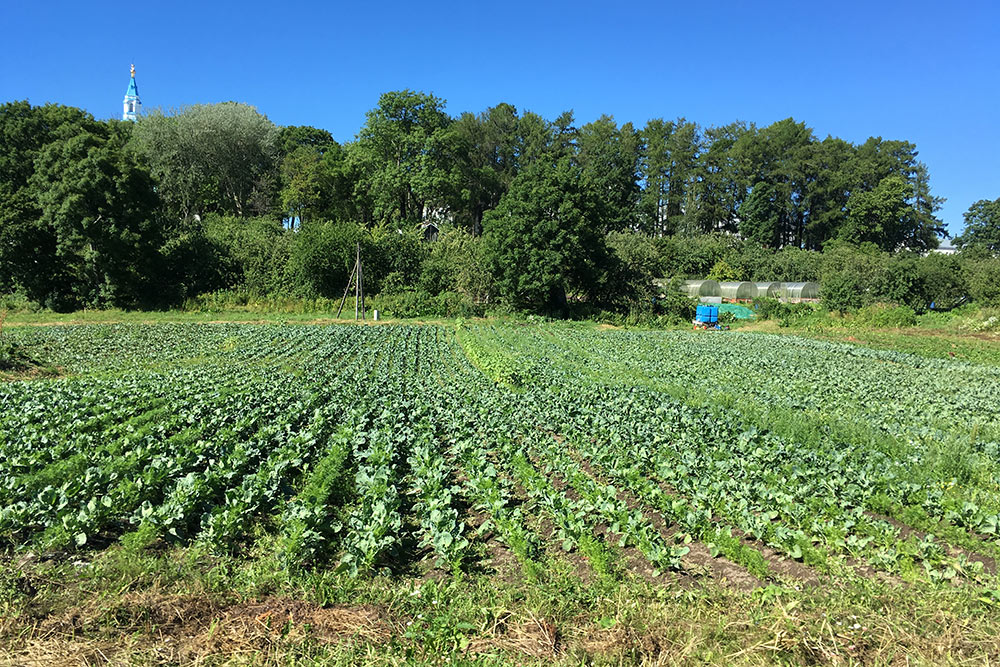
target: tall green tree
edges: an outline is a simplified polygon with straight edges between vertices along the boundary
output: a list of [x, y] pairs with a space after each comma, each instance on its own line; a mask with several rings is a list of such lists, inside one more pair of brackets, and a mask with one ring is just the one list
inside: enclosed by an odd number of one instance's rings
[[613, 260], [602, 233], [604, 208], [599, 194], [569, 157], [564, 157], [554, 164], [537, 160], [517, 177], [497, 208], [487, 214], [484, 221], [484, 257], [494, 277], [497, 294], [515, 307], [540, 312], [565, 312], [568, 293], [590, 298], [598, 297], [604, 288], [605, 273]]
[[20, 288], [39, 300], [44, 300], [50, 292], [52, 280], [57, 270], [56, 241], [53, 231], [37, 222], [42, 214], [36, 190], [28, 184], [35, 169], [35, 160], [45, 146], [63, 137], [70, 137], [85, 127], [97, 127], [93, 117], [79, 109], [58, 105], [31, 106], [26, 100], [0, 104], [0, 292]]
[[280, 168], [281, 189], [279, 195], [281, 210], [294, 226], [309, 220], [321, 219], [330, 220], [344, 220], [356, 218], [358, 212], [353, 199], [354, 179], [348, 167], [346, 150], [335, 141], [320, 148], [310, 145], [299, 145], [283, 157]]
[[449, 142], [446, 132], [451, 120], [444, 111], [444, 100], [428, 94], [405, 90], [382, 94], [377, 107], [368, 112], [357, 141], [350, 146], [348, 158], [358, 175], [355, 192], [367, 198], [366, 217], [375, 222], [403, 221], [414, 223], [422, 222], [429, 209], [439, 209], [450, 199], [451, 191], [458, 179], [457, 166], [449, 164], [447, 160]]
[[277, 200], [279, 156], [279, 130], [273, 123], [251, 106], [233, 102], [189, 106], [170, 116], [157, 109], [140, 118], [133, 133], [133, 146], [150, 168], [172, 217], [181, 219], [211, 212], [242, 217], [272, 213]]
[[331, 149], [336, 149], [339, 145], [329, 131], [311, 126], [284, 126], [279, 128], [277, 142], [281, 155], [287, 155], [302, 147], [310, 148], [321, 154]]
[[927, 167], [918, 160], [916, 146], [910, 142], [893, 140], [884, 140], [880, 137], [873, 137], [857, 147], [852, 176], [852, 195], [862, 191], [873, 192], [886, 177], [895, 176], [906, 182], [905, 200], [911, 209], [912, 219], [901, 232], [899, 247], [924, 250], [936, 247], [945, 231], [941, 222], [936, 216], [943, 199], [931, 195]]
[[684, 232], [688, 234], [699, 234], [717, 232], [738, 232], [739, 209], [747, 194], [746, 185], [739, 176], [739, 165], [734, 147], [744, 134], [755, 131], [753, 127], [742, 122], [736, 122], [724, 126], [707, 128], [703, 134], [702, 146], [697, 159], [692, 185], [693, 203], [685, 214]]
[[450, 125], [450, 138], [459, 168], [459, 179], [451, 207], [457, 227], [469, 230], [476, 234], [481, 233], [483, 216], [487, 210], [495, 207], [508, 188], [517, 171], [516, 154], [517, 128], [518, 120], [516, 108], [508, 104], [500, 104], [479, 114], [464, 113]]
[[698, 156], [701, 150], [698, 126], [679, 117], [676, 121], [650, 120], [643, 129], [641, 135], [644, 145], [644, 154], [641, 163], [641, 173], [645, 183], [640, 204], [645, 221], [645, 230], [658, 234], [669, 234], [680, 230], [685, 213], [693, 214], [691, 196], [695, 181]]
[[518, 120], [517, 128], [516, 155], [517, 170], [525, 169], [538, 159], [548, 159], [553, 161], [559, 157], [555, 148], [556, 142], [556, 129], [554, 125], [536, 113], [525, 111]]
[[854, 244], [871, 243], [886, 251], [898, 250], [906, 238], [907, 230], [915, 225], [915, 211], [907, 204], [908, 184], [899, 175], [890, 175], [883, 179], [873, 190], [856, 192], [851, 197], [848, 203], [848, 218], [838, 234], [841, 240]]
[[577, 140], [578, 153], [577, 159], [588, 179], [604, 199], [608, 207], [605, 232], [618, 231], [635, 228], [638, 221], [638, 207], [640, 191], [638, 180], [639, 161], [641, 154], [641, 138], [629, 122], [619, 128], [613, 119], [605, 115], [579, 129]]
[[776, 248], [781, 246], [781, 235], [784, 210], [783, 192], [775, 184], [760, 182], [753, 187], [750, 193], [740, 206], [740, 214], [739, 231], [742, 238], [769, 247]]
[[855, 187], [852, 174], [856, 151], [853, 145], [843, 140], [829, 136], [822, 141], [813, 143], [807, 155], [809, 174], [804, 193], [803, 205], [806, 211], [806, 216], [802, 247], [813, 250], [821, 249], [824, 243], [835, 237], [847, 218], [847, 202]]
[[41, 213], [37, 225], [54, 236], [56, 257], [48, 301], [59, 309], [83, 306], [133, 306], [155, 298], [152, 281], [158, 268], [157, 253], [161, 240], [154, 219], [157, 202], [152, 179], [125, 148], [130, 125], [91, 123], [81, 131], [49, 143], [39, 152], [29, 184], [35, 192]]
[[976, 247], [985, 249], [992, 253], [1000, 253], [1000, 198], [993, 200], [980, 200], [971, 205], [969, 209], [963, 214], [965, 225], [962, 233], [954, 239], [955, 246], [961, 249]]
[[737, 163], [739, 189], [748, 195], [757, 184], [763, 183], [768, 185], [776, 200], [778, 215], [777, 244], [801, 247], [804, 235], [806, 212], [805, 204], [807, 183], [811, 177], [808, 158], [813, 140], [812, 132], [805, 124], [787, 118], [755, 131], [746, 132], [735, 142], [732, 149]]

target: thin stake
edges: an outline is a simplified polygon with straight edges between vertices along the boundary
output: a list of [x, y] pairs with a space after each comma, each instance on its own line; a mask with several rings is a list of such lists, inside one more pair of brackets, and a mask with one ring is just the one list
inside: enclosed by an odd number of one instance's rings
[[356, 264], [349, 274], [348, 278], [348, 282], [345, 287], [345, 291], [337, 313], [336, 319], [339, 319], [346, 301], [347, 296], [354, 276], [357, 268]]
[[358, 280], [361, 298], [361, 317], [364, 322], [366, 319], [365, 298], [363, 280], [363, 266], [360, 261], [360, 256], [358, 262]]

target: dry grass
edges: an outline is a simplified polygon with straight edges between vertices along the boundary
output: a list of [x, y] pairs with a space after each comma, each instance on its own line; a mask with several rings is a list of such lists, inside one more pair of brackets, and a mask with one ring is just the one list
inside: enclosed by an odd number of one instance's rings
[[167, 594], [154, 590], [127, 594], [116, 600], [94, 600], [39, 619], [0, 618], [0, 665], [227, 664], [341, 664], [352, 655], [364, 656], [360, 661], [396, 664], [402, 654], [423, 663], [443, 662], [444, 658], [511, 664], [722, 664], [726, 665], [815, 664], [825, 665], [990, 664], [1000, 659], [1000, 635], [994, 613], [964, 614], [948, 606], [946, 597], [906, 610], [892, 592], [868, 596], [857, 605], [832, 600], [827, 605], [792, 597], [768, 599], [726, 591], [677, 591], [647, 599], [623, 588], [594, 608], [566, 617], [525, 606], [508, 608], [466, 635], [467, 641], [454, 652], [429, 653], [406, 630], [413, 617], [384, 605], [341, 605], [322, 607], [302, 600], [273, 596], [218, 604], [206, 595]]
[[337, 606], [325, 608], [299, 600], [273, 597], [221, 606], [205, 596], [164, 594], [154, 591], [128, 594], [113, 602], [92, 601], [36, 622], [14, 624], [12, 618], [0, 627], [0, 658], [5, 664], [56, 665], [116, 664], [120, 661], [131, 662], [138, 657], [144, 662], [198, 664], [210, 659], [230, 660], [240, 656], [267, 655], [282, 646], [307, 643], [332, 644], [344, 641], [385, 642], [400, 630], [390, 624], [383, 610], [373, 606]]

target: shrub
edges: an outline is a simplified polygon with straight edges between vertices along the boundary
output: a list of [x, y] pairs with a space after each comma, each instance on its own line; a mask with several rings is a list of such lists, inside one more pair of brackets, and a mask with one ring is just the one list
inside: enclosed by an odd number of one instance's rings
[[[263, 313], [335, 313], [341, 300], [320, 297], [308, 298], [285, 294], [260, 295], [241, 288], [203, 293], [187, 299], [183, 305], [184, 310], [196, 312], [216, 312], [237, 311]], [[345, 304], [345, 309], [353, 309], [353, 293]]]
[[741, 241], [733, 236], [718, 234], [706, 234], [693, 236], [677, 236], [661, 237], [656, 243], [662, 264], [661, 274], [703, 279], [717, 262], [740, 252]]
[[931, 253], [921, 260], [918, 268], [921, 276], [924, 289], [925, 297], [934, 310], [949, 310], [958, 306], [968, 295], [968, 278], [965, 268], [960, 260], [956, 256], [937, 253]]
[[21, 346], [7, 335], [5, 335], [3, 329], [5, 320], [7, 316], [7, 309], [0, 312], [0, 371], [12, 371], [23, 370], [30, 367], [34, 364], [33, 360]]
[[865, 280], [861, 275], [848, 271], [842, 271], [825, 278], [821, 285], [820, 291], [821, 301], [828, 310], [840, 312], [852, 312], [862, 307], [866, 300], [867, 285]]
[[392, 293], [379, 294], [371, 302], [372, 306], [387, 316], [401, 318], [428, 317], [456, 318], [482, 316], [483, 308], [466, 295], [454, 292], [445, 292], [435, 295], [423, 290], [411, 289]]
[[917, 322], [915, 311], [911, 307], [882, 303], [877, 303], [861, 308], [850, 322], [853, 326], [881, 328], [898, 328], [915, 326]]
[[[266, 218], [233, 218], [207, 215], [203, 223], [206, 242], [200, 245], [194, 257], [210, 258], [217, 255], [221, 261], [221, 286], [244, 289], [255, 294], [290, 293], [293, 287], [288, 271], [290, 258], [294, 251], [293, 245], [301, 247], [298, 236], [284, 229], [278, 221]], [[213, 281], [210, 276], [201, 279]]]
[[761, 297], [754, 300], [753, 304], [756, 316], [758, 320], [763, 320], [778, 319], [785, 316], [789, 310], [789, 305], [773, 298]]
[[969, 265], [969, 296], [976, 303], [982, 306], [1000, 306], [1000, 261], [992, 260], [982, 260]]
[[721, 282], [736, 281], [740, 281], [744, 279], [744, 275], [725, 260], [719, 260], [713, 266], [707, 277], [710, 280], [715, 280]]
[[655, 299], [653, 305], [652, 314], [659, 316], [666, 316], [681, 321], [689, 322], [694, 318], [697, 304], [696, 300], [685, 295], [679, 288], [679, 280], [675, 278], [667, 285], [662, 296]]
[[14, 292], [8, 294], [0, 295], [0, 312], [38, 312], [42, 310], [41, 304], [31, 300], [27, 296], [21, 292]]
[[759, 267], [754, 273], [754, 280], [773, 280], [789, 282], [797, 282], [816, 281], [820, 278], [823, 256], [820, 252], [792, 247], [786, 247], [774, 254], [770, 260], [770, 267], [762, 267], [768, 270], [762, 271]]
[[[363, 228], [354, 223], [313, 222], [305, 224], [296, 232], [291, 251], [289, 268], [294, 280], [296, 292], [308, 297], [323, 296], [329, 298], [341, 298], [356, 259], [358, 242], [362, 244], [363, 271], [368, 272], [370, 262], [366, 261], [373, 255], [371, 244]], [[367, 288], [371, 283], [367, 274], [364, 279]]]
[[448, 229], [441, 232], [437, 241], [428, 244], [428, 250], [420, 268], [418, 288], [433, 294], [449, 291], [468, 294], [474, 301], [481, 301], [486, 297], [489, 289], [489, 276], [482, 257], [482, 244], [481, 239], [461, 230]]
[[917, 312], [924, 312], [929, 304], [924, 281], [917, 259], [910, 257], [895, 257], [888, 261], [882, 270], [877, 272], [871, 284], [871, 296], [874, 301], [908, 306]]

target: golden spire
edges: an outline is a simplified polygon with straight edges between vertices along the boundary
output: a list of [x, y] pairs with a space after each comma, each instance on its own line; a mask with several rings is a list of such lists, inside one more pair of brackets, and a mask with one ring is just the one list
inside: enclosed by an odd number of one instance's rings
[[130, 69], [131, 77], [134, 78], [135, 76], [135, 67], [133, 63], [130, 67]]

